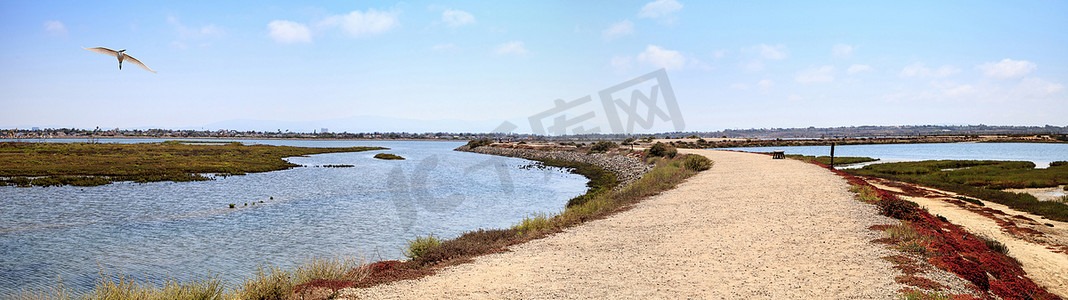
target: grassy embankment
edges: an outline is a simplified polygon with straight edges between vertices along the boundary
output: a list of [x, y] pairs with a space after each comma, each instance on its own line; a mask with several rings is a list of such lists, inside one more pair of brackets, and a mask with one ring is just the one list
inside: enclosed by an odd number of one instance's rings
[[185, 281], [167, 280], [161, 285], [144, 282], [123, 274], [110, 274], [102, 271], [93, 290], [86, 293], [80, 293], [66, 287], [61, 284], [45, 291], [25, 291], [15, 295], [12, 299], [21, 300], [153, 300], [192, 299], [201, 300], [244, 299], [286, 299], [296, 292], [303, 291], [303, 287], [310, 282], [325, 283], [361, 280], [367, 276], [369, 270], [363, 267], [360, 259], [340, 256], [332, 258], [319, 258], [307, 260], [292, 270], [288, 270], [267, 266], [258, 268], [257, 272], [247, 277], [233, 290], [215, 276]]
[[613, 189], [618, 183], [614, 175], [595, 166], [579, 163], [547, 160], [541, 162], [547, 165], [571, 168], [575, 172], [591, 178], [588, 193], [571, 199], [563, 211], [553, 214], [537, 214], [526, 218], [508, 229], [478, 230], [465, 233], [454, 239], [442, 240], [432, 235], [421, 236], [410, 241], [405, 254], [411, 259], [403, 262], [380, 262], [381, 269], [376, 268], [368, 281], [355, 283], [354, 286], [367, 286], [402, 279], [411, 279], [423, 276], [435, 268], [466, 262], [476, 256], [503, 251], [505, 247], [539, 238], [588, 221], [605, 217], [622, 210], [642, 199], [672, 188], [697, 172], [711, 168], [713, 162], [702, 156], [696, 155], [675, 156], [674, 148], [664, 152], [646, 152], [648, 162], [655, 164], [655, 168], [633, 183], [620, 189]]
[[[835, 157], [834, 162], [835, 166], [841, 165], [845, 165], [868, 162], [876, 161], [880, 160], [875, 158], [865, 157]], [[830, 165], [830, 156], [821, 156], [791, 155], [787, 155], [787, 157], [801, 160], [806, 161], [813, 161], [818, 162], [825, 165]]]
[[63, 185], [86, 186], [102, 185], [120, 181], [146, 182], [165, 181], [194, 181], [211, 180], [200, 174], [216, 174], [226, 176], [280, 170], [298, 166], [281, 158], [326, 153], [367, 151], [386, 149], [381, 147], [318, 148], [262, 145], [245, 145], [235, 142], [168, 141], [160, 143], [112, 144], [68, 143], [38, 143], [6, 142], [0, 143], [0, 185], [33, 186], [59, 186]]
[[1002, 204], [1018, 210], [1040, 215], [1052, 220], [1068, 222], [1068, 204], [1056, 201], [1040, 201], [1031, 194], [1006, 192], [998, 189], [1051, 187], [1068, 183], [1068, 162], [1054, 162], [1048, 169], [1034, 169], [1034, 164], [1030, 162], [1012, 161], [970, 161], [942, 160], [938, 161], [904, 162], [869, 165], [859, 169], [844, 170], [850, 174], [857, 175], [878, 177], [928, 186]]

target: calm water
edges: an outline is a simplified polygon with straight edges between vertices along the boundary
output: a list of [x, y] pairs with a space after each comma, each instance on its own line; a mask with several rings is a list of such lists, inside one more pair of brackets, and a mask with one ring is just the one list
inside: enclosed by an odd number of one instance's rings
[[[585, 192], [585, 178], [559, 170], [520, 169], [531, 161], [451, 151], [463, 142], [305, 141], [259, 140], [245, 143], [322, 147], [345, 146], [385, 146], [391, 150], [325, 154], [287, 159], [306, 167], [199, 182], [119, 183], [96, 187], [0, 188], [0, 299], [24, 287], [45, 288], [56, 284], [58, 276], [66, 286], [82, 290], [91, 287], [100, 270], [117, 271], [140, 278], [159, 280], [169, 276], [182, 280], [214, 273], [230, 283], [252, 273], [260, 263], [288, 267], [307, 257], [357, 253], [373, 260], [402, 258], [400, 249], [413, 235], [431, 233], [448, 238], [476, 228], [504, 228], [533, 213], [561, 211], [568, 199]], [[408, 160], [386, 161], [371, 158], [378, 152], [397, 153]], [[327, 164], [352, 164], [353, 168], [322, 168]], [[134, 142], [159, 141], [122, 139], [101, 142]], [[227, 209], [229, 203], [236, 203], [239, 209]]]
[[[1016, 161], [1031, 161], [1035, 163], [1037, 168], [1047, 168], [1052, 161], [1068, 161], [1068, 144], [1030, 143], [940, 143], [936, 144], [892, 144], [870, 145], [851, 145], [835, 146], [835, 156], [849, 156], [877, 158], [884, 162], [931, 160], [993, 160]], [[830, 146], [794, 146], [792, 147], [762, 147], [728, 148], [723, 149], [758, 152], [768, 152], [776, 150], [782, 150], [789, 154], [796, 154], [820, 156], [829, 155]]]

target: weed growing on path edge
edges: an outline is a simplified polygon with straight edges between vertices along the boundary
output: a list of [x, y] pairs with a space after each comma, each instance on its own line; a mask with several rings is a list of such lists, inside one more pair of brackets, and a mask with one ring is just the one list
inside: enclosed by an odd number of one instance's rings
[[403, 255], [411, 259], [415, 259], [421, 257], [427, 250], [441, 245], [442, 241], [432, 233], [425, 236], [416, 236], [416, 238], [411, 240], [407, 240], [407, 249], [403, 249]]

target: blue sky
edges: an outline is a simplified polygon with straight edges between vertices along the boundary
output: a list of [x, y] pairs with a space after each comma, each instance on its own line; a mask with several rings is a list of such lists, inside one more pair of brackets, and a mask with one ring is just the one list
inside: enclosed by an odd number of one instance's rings
[[[441, 131], [490, 131], [493, 124], [510, 121], [529, 133], [528, 117], [552, 108], [555, 99], [574, 100], [658, 69], [666, 67], [687, 131], [738, 128], [921, 124], [1068, 125], [1068, 3], [1060, 1], [985, 2], [977, 1], [721, 2], [662, 0], [658, 1], [418, 2], [352, 2], [232, 1], [222, 2], [0, 1], [0, 106], [0, 127], [203, 128], [227, 120], [263, 120], [285, 126], [366, 116], [422, 120], [449, 120]], [[126, 50], [159, 73], [155, 74], [127, 64], [119, 71], [115, 59], [80, 49], [98, 46]], [[673, 130], [662, 120], [646, 131]], [[353, 124], [352, 128], [366, 128], [374, 124]]]

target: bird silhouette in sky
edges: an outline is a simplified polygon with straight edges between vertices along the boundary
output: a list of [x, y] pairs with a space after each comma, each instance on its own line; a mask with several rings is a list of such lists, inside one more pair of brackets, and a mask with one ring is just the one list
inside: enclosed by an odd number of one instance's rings
[[109, 55], [118, 59], [119, 65], [119, 69], [122, 70], [122, 64], [124, 60], [134, 64], [154, 73], [156, 72], [148, 67], [137, 59], [131, 56], [124, 53], [127, 50], [121, 49], [117, 51], [110, 49], [102, 47], [96, 47], [94, 48], [83, 48], [83, 49], [102, 54]]

